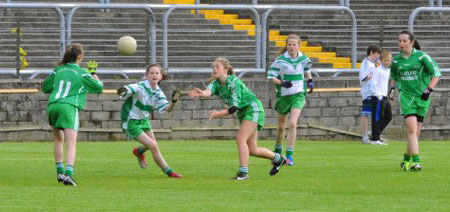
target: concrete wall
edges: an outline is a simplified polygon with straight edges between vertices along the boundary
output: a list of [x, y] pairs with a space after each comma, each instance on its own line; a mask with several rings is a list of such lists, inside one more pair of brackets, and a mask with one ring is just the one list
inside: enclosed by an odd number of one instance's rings
[[[192, 139], [225, 138], [230, 139], [235, 136], [238, 123], [234, 116], [209, 121], [208, 115], [210, 109], [221, 109], [227, 107], [216, 98], [208, 99], [192, 100], [184, 94], [172, 113], [159, 114], [155, 112], [151, 123], [159, 139]], [[308, 95], [306, 105], [302, 112], [299, 124], [299, 139], [325, 140], [329, 139], [338, 140], [360, 140], [357, 137], [315, 128], [306, 128], [305, 125], [316, 125], [359, 133], [360, 123], [361, 98], [359, 92], [318, 92]], [[0, 93], [0, 141], [35, 140], [52, 140], [53, 138], [48, 124], [46, 110], [48, 95], [40, 93], [8, 94]], [[104, 94], [96, 95], [90, 94], [87, 98], [86, 110], [80, 113], [80, 127], [79, 140], [126, 140], [125, 134], [120, 131], [120, 114], [121, 102], [117, 102], [116, 94]], [[426, 118], [421, 140], [450, 140], [450, 92], [449, 88], [450, 80], [444, 78], [439, 85], [440, 90], [432, 93], [432, 105]], [[260, 138], [273, 138], [276, 133], [277, 113], [273, 110], [276, 99], [274, 95], [274, 86], [264, 80], [246, 80], [246, 84], [258, 97], [264, 105], [266, 113], [266, 129], [259, 132]], [[385, 136], [390, 139], [400, 139], [405, 140], [404, 124], [403, 117], [400, 116], [396, 99], [393, 104], [394, 119], [385, 132]], [[329, 79], [316, 80], [314, 85], [318, 88], [359, 87], [358, 81], [351, 79], [341, 79]], [[176, 87], [189, 91], [194, 86], [204, 88], [201, 80], [195, 81], [168, 81], [163, 83], [162, 87], [169, 99], [172, 89]], [[8, 80], [0, 83], [0, 89], [19, 88], [40, 88], [42, 82], [38, 81], [21, 82]], [[105, 89], [113, 89], [136, 81], [105, 81]]]

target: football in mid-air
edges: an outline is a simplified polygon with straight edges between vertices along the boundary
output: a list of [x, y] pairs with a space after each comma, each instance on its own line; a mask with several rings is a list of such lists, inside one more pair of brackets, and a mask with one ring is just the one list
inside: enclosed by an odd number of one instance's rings
[[133, 37], [129, 36], [123, 36], [118, 40], [117, 45], [117, 49], [120, 55], [127, 56], [135, 54], [137, 47], [137, 43], [135, 39]]

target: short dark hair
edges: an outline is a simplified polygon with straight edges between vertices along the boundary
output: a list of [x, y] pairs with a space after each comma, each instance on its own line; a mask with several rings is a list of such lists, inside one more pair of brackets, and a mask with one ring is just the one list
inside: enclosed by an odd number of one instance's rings
[[381, 54], [382, 50], [380, 46], [377, 44], [371, 44], [367, 49], [367, 56], [368, 56], [372, 53], [370, 52], [374, 53], [378, 53]]

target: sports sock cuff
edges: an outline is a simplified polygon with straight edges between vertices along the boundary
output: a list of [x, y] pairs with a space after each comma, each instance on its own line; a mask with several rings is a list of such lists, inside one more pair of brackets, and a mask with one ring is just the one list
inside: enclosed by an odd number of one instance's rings
[[57, 173], [64, 173], [65, 169], [64, 171], [64, 165], [61, 161], [60, 163], [59, 162], [55, 163], [56, 165], [56, 169]]
[[283, 145], [281, 144], [275, 144], [275, 151], [274, 152], [281, 154], [283, 150]]
[[242, 173], [248, 173], [248, 167], [244, 166], [240, 166], [239, 168], [239, 172]]
[[65, 175], [71, 176], [72, 178], [73, 174], [73, 171], [74, 169], [72, 165], [68, 165], [66, 166]]
[[146, 150], [143, 146], [139, 146], [137, 149], [137, 152], [140, 154], [144, 154]]
[[163, 172], [167, 174], [168, 175], [173, 172], [169, 166], [167, 166], [167, 167], [163, 169]]
[[275, 153], [275, 156], [273, 160], [271, 161], [274, 163], [278, 162], [281, 158], [281, 155], [279, 153]]
[[403, 157], [403, 160], [409, 162], [411, 160], [411, 156], [406, 154], [406, 152]]

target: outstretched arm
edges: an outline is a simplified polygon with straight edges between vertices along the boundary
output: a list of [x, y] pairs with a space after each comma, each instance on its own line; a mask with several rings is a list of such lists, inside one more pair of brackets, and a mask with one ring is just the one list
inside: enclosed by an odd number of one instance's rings
[[210, 89], [202, 90], [198, 88], [195, 88], [189, 92], [189, 96], [193, 98], [198, 97], [210, 97], [212, 93]]
[[210, 113], [210, 120], [212, 120], [216, 118], [218, 118], [229, 115], [229, 113], [228, 109], [224, 109], [219, 111], [215, 110], [212, 110]]

